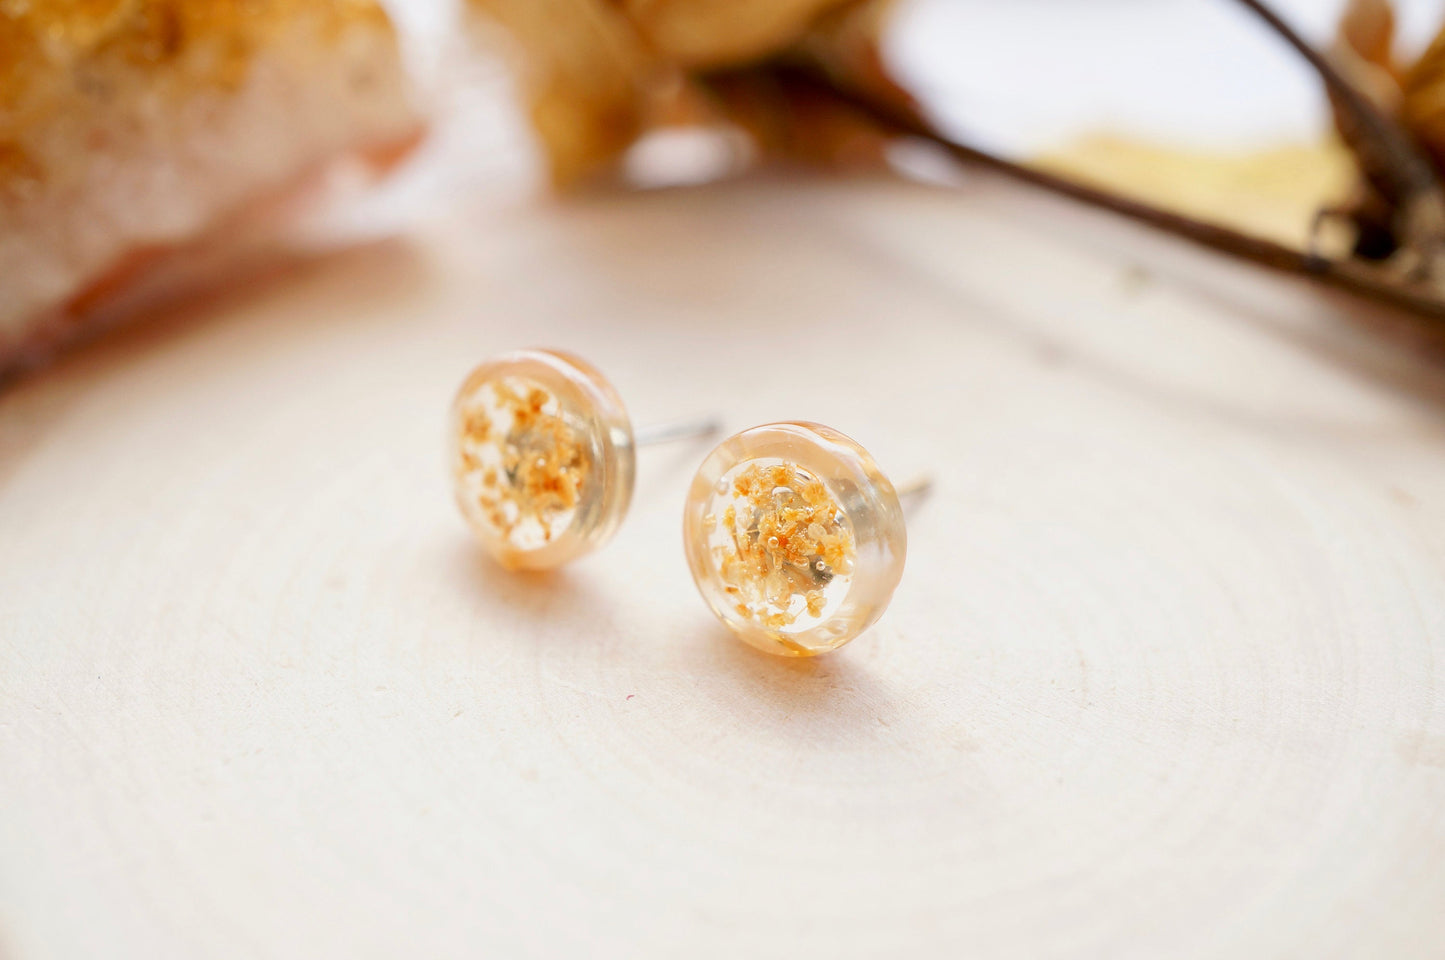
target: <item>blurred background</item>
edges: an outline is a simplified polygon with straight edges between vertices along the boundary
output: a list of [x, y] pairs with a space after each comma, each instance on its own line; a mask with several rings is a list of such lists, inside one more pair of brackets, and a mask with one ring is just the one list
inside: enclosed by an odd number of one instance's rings
[[[889, 66], [945, 128], [995, 150], [1026, 157], [1049, 151], [1089, 134], [1110, 133], [1174, 147], [1219, 151], [1242, 151], [1321, 139], [1330, 130], [1330, 110], [1315, 73], [1237, 4], [1190, 0], [1093, 0], [1087, 3], [1046, 0], [994, 3], [983, 0], [903, 0], [893, 6], [882, 49]], [[405, 31], [414, 38], [417, 66], [423, 76], [440, 74], [459, 9], [454, 3], [422, 1], [391, 8]], [[1272, 7], [1318, 47], [1327, 48], [1333, 41], [1345, 4], [1342, 0], [1280, 0]], [[1417, 54], [1438, 30], [1445, 6], [1432, 0], [1399, 0], [1394, 6], [1401, 54]], [[497, 81], [502, 84], [506, 66], [496, 61]]]

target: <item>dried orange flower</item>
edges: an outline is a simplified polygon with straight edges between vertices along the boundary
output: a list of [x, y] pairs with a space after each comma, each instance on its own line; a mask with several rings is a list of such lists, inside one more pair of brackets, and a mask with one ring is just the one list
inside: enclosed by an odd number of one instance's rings
[[591, 467], [576, 430], [560, 415], [557, 399], [540, 385], [516, 378], [493, 380], [476, 393], [461, 417], [463, 435], [458, 470], [476, 476], [480, 490], [476, 500], [482, 514], [503, 538], [522, 546], [539, 540], [546, 543], [569, 525]]
[[719, 569], [727, 590], [736, 598], [738, 612], [774, 629], [793, 625], [803, 616], [819, 618], [827, 604], [827, 590], [834, 580], [850, 576], [854, 549], [846, 518], [825, 485], [790, 463], [784, 462], [767, 465], [752, 463], [730, 481], [734, 501], [724, 511], [721, 525], [728, 539], [717, 548]]

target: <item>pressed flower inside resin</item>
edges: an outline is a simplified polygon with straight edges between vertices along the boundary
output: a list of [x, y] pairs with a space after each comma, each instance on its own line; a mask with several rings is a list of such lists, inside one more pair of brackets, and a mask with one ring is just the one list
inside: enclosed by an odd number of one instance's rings
[[459, 481], [475, 499], [478, 517], [520, 550], [537, 549], [567, 529], [575, 515], [591, 466], [577, 428], [567, 422], [554, 395], [535, 382], [509, 376], [485, 383], [463, 406]]
[[844, 513], [823, 482], [790, 462], [753, 462], [734, 468], [722, 477], [704, 522], [713, 524], [709, 540], [725, 590], [736, 600], [736, 612], [763, 625], [783, 632], [814, 627], [837, 608], [851, 581], [854, 552], [851, 528]]

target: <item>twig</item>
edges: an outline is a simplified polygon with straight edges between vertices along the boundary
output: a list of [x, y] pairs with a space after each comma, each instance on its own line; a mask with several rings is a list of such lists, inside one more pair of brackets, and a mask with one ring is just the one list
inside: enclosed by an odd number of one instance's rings
[[906, 98], [870, 84], [856, 84], [820, 66], [802, 67], [775, 66], [781, 85], [805, 88], [810, 95], [831, 98], [891, 133], [917, 138], [936, 145], [958, 160], [990, 169], [1010, 178], [1134, 220], [1215, 251], [1284, 273], [1308, 278], [1323, 285], [1346, 291], [1365, 299], [1402, 309], [1428, 321], [1416, 331], [1435, 341], [1445, 337], [1445, 300], [1384, 276], [1378, 268], [1349, 261], [1337, 261], [1132, 199], [1004, 158], [979, 147], [956, 140], [936, 130]]
[[1336, 68], [1332, 61], [1306, 41], [1263, 0], [1236, 0], [1253, 13], [1288, 44], [1313, 68], [1337, 103], [1350, 117], [1361, 137], [1357, 147], [1368, 146], [1373, 156], [1359, 158], [1366, 172], [1388, 177], [1396, 200], [1405, 201], [1439, 193], [1440, 185], [1433, 166], [1409, 135], [1394, 119], [1383, 112]]

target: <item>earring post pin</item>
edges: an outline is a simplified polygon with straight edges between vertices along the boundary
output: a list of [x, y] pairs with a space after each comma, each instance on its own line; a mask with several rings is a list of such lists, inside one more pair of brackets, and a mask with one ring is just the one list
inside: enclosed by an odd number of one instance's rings
[[895, 486], [895, 491], [899, 499], [906, 506], [910, 503], [916, 503], [926, 498], [930, 493], [934, 485], [933, 476], [926, 474], [912, 477], [909, 481]]
[[708, 417], [679, 421], [671, 421], [658, 424], [650, 424], [634, 430], [634, 445], [640, 447], [680, 440], [706, 437], [721, 432], [721, 423], [717, 418]]

